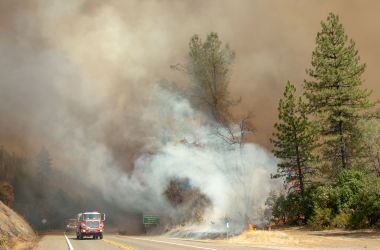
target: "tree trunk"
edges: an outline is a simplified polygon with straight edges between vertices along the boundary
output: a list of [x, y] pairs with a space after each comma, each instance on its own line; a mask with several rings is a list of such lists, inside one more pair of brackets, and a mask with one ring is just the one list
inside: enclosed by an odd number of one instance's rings
[[376, 171], [379, 178], [380, 176], [380, 156], [378, 151], [376, 155], [377, 165], [377, 171]]
[[297, 145], [296, 149], [297, 161], [298, 177], [300, 186], [301, 196], [303, 200], [304, 197], [304, 188], [303, 175], [302, 171], [300, 157], [299, 152], [299, 148]]
[[298, 173], [298, 177], [300, 188], [302, 200], [304, 197], [304, 187], [303, 176], [301, 162], [299, 149], [298, 140], [296, 129], [294, 125], [293, 124], [294, 134], [294, 138], [296, 143], [297, 141], [296, 148], [296, 160]]
[[342, 164], [342, 168], [345, 169], [347, 168], [347, 151], [345, 143], [343, 136], [343, 122], [341, 121], [339, 121], [339, 126], [340, 142], [341, 160]]

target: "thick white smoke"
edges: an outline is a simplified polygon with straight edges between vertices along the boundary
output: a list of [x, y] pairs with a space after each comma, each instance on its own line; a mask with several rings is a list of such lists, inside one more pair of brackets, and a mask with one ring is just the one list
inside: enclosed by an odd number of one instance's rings
[[76, 145], [75, 151], [86, 157], [78, 160], [83, 168], [81, 172], [85, 173], [88, 187], [95, 188], [103, 193], [106, 200], [121, 208], [131, 211], [145, 213], [151, 213], [174, 218], [178, 216], [183, 216], [181, 209], [172, 207], [163, 194], [171, 178], [188, 178], [191, 185], [198, 188], [210, 199], [212, 206], [206, 211], [204, 223], [191, 230], [221, 230], [224, 218], [229, 217], [235, 230], [239, 230], [245, 226], [247, 217], [254, 223], [262, 223], [264, 219], [263, 213], [265, 200], [273, 185], [269, 175], [275, 171], [276, 161], [273, 156], [260, 146], [250, 143], [245, 144], [241, 147], [228, 144], [215, 134], [213, 122], [208, 120], [203, 114], [194, 110], [186, 99], [165, 88], [156, 85], [141, 113], [141, 122], [151, 125], [147, 127], [147, 138], [145, 138], [145, 146], [134, 164], [134, 169], [130, 174], [120, 169], [106, 145], [94, 142], [92, 137], [86, 138], [80, 134], [68, 141], [62, 138], [62, 142], [69, 142], [68, 148]]
[[[250, 89], [235, 84], [262, 83], [269, 81], [255, 80], [261, 74], [245, 75], [253, 69], [240, 64], [251, 65], [251, 57], [256, 58], [256, 49], [246, 54], [246, 44], [239, 44], [243, 40], [228, 28], [228, 18], [212, 23], [209, 18], [221, 16], [212, 4], [200, 2], [194, 7], [187, 3], [165, 3], [129, 1], [120, 5], [93, 1], [30, 1], [28, 8], [14, 1], [4, 2], [4, 27], [0, 27], [4, 35], [0, 37], [0, 115], [0, 137], [11, 146], [32, 154], [45, 144], [52, 156], [54, 168], [64, 173], [65, 178], [58, 184], [71, 196], [81, 195], [81, 189], [74, 183], [80, 183], [101, 193], [111, 206], [117, 206], [120, 210], [147, 213], [158, 213], [164, 216], [181, 216], [181, 211], [177, 211], [165, 200], [163, 193], [172, 177], [186, 177], [194, 187], [198, 188], [211, 200], [212, 206], [206, 212], [204, 226], [220, 226], [224, 217], [229, 216], [235, 225], [242, 226], [247, 216], [256, 223], [261, 222], [263, 204], [271, 186], [270, 174], [275, 170], [275, 159], [265, 150], [256, 144], [246, 144], [241, 148], [225, 144], [215, 133], [213, 121], [191, 107], [188, 101], [173, 91], [151, 84], [157, 79], [165, 78], [176, 79], [168, 66], [186, 58], [188, 38], [195, 33], [205, 34], [215, 29], [237, 49], [238, 58], [250, 57], [237, 62], [236, 70], [243, 69], [235, 76], [244, 76], [248, 79], [233, 78], [232, 92], [252, 94]], [[274, 98], [276, 94], [271, 87], [270, 95], [262, 95], [261, 98]], [[265, 74], [261, 78], [270, 79], [271, 84], [278, 82]], [[239, 13], [234, 22], [239, 25], [242, 21]], [[267, 118], [262, 116], [253, 123], [257, 124]], [[247, 19], [246, 28], [254, 22]], [[242, 11], [256, 8], [239, 7]], [[268, 65], [268, 71], [278, 72]], [[97, 198], [85, 193], [85, 197]]]

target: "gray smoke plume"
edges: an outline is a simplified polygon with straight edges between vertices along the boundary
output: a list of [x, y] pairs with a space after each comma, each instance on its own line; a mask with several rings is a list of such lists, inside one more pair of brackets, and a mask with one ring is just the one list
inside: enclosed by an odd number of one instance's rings
[[[98, 190], [107, 201], [121, 211], [152, 212], [159, 210], [174, 214], [178, 212], [172, 209], [161, 195], [170, 177], [188, 177], [192, 185], [200, 188], [211, 199], [213, 206], [207, 212], [208, 222], [218, 223], [218, 219], [228, 216], [241, 221], [245, 213], [254, 220], [259, 220], [263, 201], [270, 188], [269, 173], [274, 171], [275, 159], [259, 145], [269, 148], [268, 141], [277, 112], [276, 107], [286, 80], [301, 83], [305, 76], [304, 70], [309, 64], [316, 34], [320, 28], [320, 22], [331, 11], [338, 13], [349, 35], [355, 40], [363, 60], [369, 64], [365, 76], [367, 87], [377, 90], [376, 84], [380, 36], [375, 32], [380, 22], [377, 12], [379, 1], [251, 1], [107, 1], [93, 0], [41, 1], [1, 0], [0, 6], [0, 143], [13, 150], [33, 157], [43, 144], [51, 153], [55, 168], [65, 173], [66, 179]], [[237, 114], [253, 110], [256, 133], [253, 139], [258, 144], [248, 143], [241, 149], [226, 147], [213, 133], [212, 122], [191, 107], [187, 100], [173, 91], [157, 87], [156, 82], [163, 79], [177, 82], [181, 86], [188, 86], [189, 78], [169, 69], [170, 64], [186, 61], [189, 38], [196, 33], [203, 37], [211, 31], [218, 32], [222, 40], [229, 43], [236, 52], [236, 62], [230, 88], [233, 98], [242, 96], [243, 104], [233, 111]], [[75, 185], [57, 183], [73, 196], [79, 196]]]
[[61, 141], [61, 145], [65, 150], [65, 158], [71, 158], [73, 166], [81, 166], [77, 171], [84, 174], [79, 176], [90, 189], [100, 190], [107, 201], [119, 207], [135, 213], [158, 214], [164, 217], [178, 217], [183, 216], [182, 211], [171, 206], [163, 194], [171, 178], [188, 178], [192, 186], [199, 188], [210, 200], [212, 205], [204, 216], [205, 220], [202, 226], [215, 224], [215, 228], [219, 228], [227, 215], [235, 224], [236, 229], [242, 229], [246, 222], [245, 217], [249, 217], [252, 222], [261, 223], [265, 220], [263, 214], [265, 200], [273, 185], [269, 175], [275, 171], [276, 161], [266, 150], [257, 145], [249, 143], [241, 147], [228, 144], [217, 135], [212, 127], [212, 121], [208, 121], [203, 114], [194, 110], [186, 99], [173, 93], [159, 85], [155, 85], [151, 94], [141, 112], [140, 122], [149, 125], [144, 140], [145, 144], [139, 156], [134, 163], [134, 169], [126, 173], [113, 157], [111, 152], [105, 144], [97, 142], [92, 136], [87, 136], [87, 129], [75, 131], [76, 137], [65, 138], [68, 132], [63, 127], [56, 140]]

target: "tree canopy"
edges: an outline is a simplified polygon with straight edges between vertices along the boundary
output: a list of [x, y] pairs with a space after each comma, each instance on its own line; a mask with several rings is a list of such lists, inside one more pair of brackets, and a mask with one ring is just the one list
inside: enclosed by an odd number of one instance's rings
[[352, 39], [349, 40], [341, 23], [337, 15], [330, 13], [326, 21], [321, 22], [322, 30], [317, 34], [316, 41], [316, 47], [312, 53], [311, 68], [306, 71], [311, 79], [305, 81], [305, 97], [307, 98], [309, 110], [319, 127], [321, 135], [322, 154], [325, 161], [329, 163], [333, 175], [338, 174], [341, 169], [347, 169], [360, 156], [359, 151], [360, 139], [358, 125], [358, 120], [366, 116], [368, 111], [374, 104], [370, 102], [369, 97], [371, 92], [362, 87], [362, 75], [365, 71], [366, 65], [360, 62], [360, 57]]

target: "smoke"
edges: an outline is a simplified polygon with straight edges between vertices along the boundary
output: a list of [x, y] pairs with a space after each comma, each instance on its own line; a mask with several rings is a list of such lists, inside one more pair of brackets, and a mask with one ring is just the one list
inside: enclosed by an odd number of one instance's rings
[[216, 135], [213, 122], [208, 120], [203, 114], [193, 109], [188, 101], [171, 90], [160, 85], [153, 85], [153, 90], [141, 112], [140, 122], [146, 124], [145, 144], [134, 164], [134, 170], [126, 173], [114, 158], [111, 151], [105, 144], [97, 142], [92, 136], [87, 136], [86, 131], [78, 131], [68, 140], [64, 138], [68, 131], [60, 135], [61, 147], [64, 148], [65, 156], [75, 163], [74, 167], [80, 166], [78, 180], [83, 178], [86, 188], [98, 190], [102, 193], [105, 200], [111, 204], [132, 213], [158, 214], [164, 217], [179, 218], [185, 215], [182, 210], [172, 207], [163, 194], [172, 178], [186, 178], [190, 180], [190, 185], [200, 189], [210, 201], [212, 205], [205, 215], [204, 226], [213, 224], [214, 229], [220, 228], [224, 218], [228, 216], [235, 224], [235, 230], [240, 230], [245, 224], [247, 217], [256, 223], [264, 223], [263, 213], [265, 200], [273, 185], [269, 175], [275, 171], [276, 161], [266, 150], [254, 144], [245, 144], [242, 148], [228, 144]]
[[[162, 197], [163, 190], [171, 177], [188, 177], [192, 185], [199, 188], [211, 199], [213, 206], [207, 213], [210, 223], [224, 217], [243, 218], [245, 213], [255, 220], [259, 220], [263, 201], [270, 187], [269, 173], [274, 172], [275, 161], [267, 151], [259, 146], [269, 147], [268, 142], [276, 116], [276, 106], [286, 81], [291, 80], [300, 84], [305, 77], [304, 70], [309, 64], [316, 34], [320, 28], [320, 22], [331, 11], [338, 13], [348, 33], [356, 42], [363, 60], [368, 63], [368, 69], [364, 77], [366, 86], [376, 90], [377, 68], [380, 64], [378, 56], [380, 39], [376, 31], [380, 21], [377, 14], [379, 1], [286, 1], [134, 1], [17, 1], [0, 1], [0, 141], [8, 148], [33, 156], [44, 144], [52, 154], [55, 167], [66, 174], [68, 179], [100, 191], [108, 202], [123, 211], [146, 212], [165, 211], [169, 214], [177, 213]], [[196, 33], [204, 36], [213, 30], [237, 52], [230, 88], [233, 97], [242, 97], [243, 103], [233, 112], [238, 113], [253, 111], [255, 128], [254, 143], [244, 145], [242, 150], [225, 146], [213, 133], [213, 124], [175, 91], [160, 87], [156, 83], [160, 80], [174, 81], [181, 86], [188, 86], [189, 79], [184, 75], [169, 69], [169, 65], [186, 60], [189, 38]], [[74, 197], [77, 193], [74, 185], [66, 185], [65, 189]], [[251, 194], [247, 200], [240, 195]], [[238, 203], [243, 199], [250, 204]]]
[[[143, 200], [138, 196], [139, 201], [132, 201], [138, 208], [145, 207], [145, 212], [152, 213], [159, 211], [168, 211], [165, 215], [169, 216], [182, 211], [174, 211], [168, 207], [168, 201], [164, 199], [162, 195], [171, 178], [188, 178], [191, 185], [199, 188], [211, 201], [212, 207], [205, 216], [206, 222], [218, 222], [227, 216], [235, 220], [239, 226], [244, 225], [244, 216], [248, 216], [256, 222], [263, 222], [263, 214], [252, 214], [258, 211], [263, 212], [265, 200], [271, 188], [270, 172], [275, 171], [276, 160], [267, 151], [254, 144], [247, 144], [240, 150], [239, 146], [227, 144], [224, 140], [216, 135], [212, 122], [208, 121], [203, 114], [192, 109], [188, 101], [161, 87], [155, 87], [153, 96], [143, 113], [143, 119], [153, 120], [152, 133], [154, 137], [145, 147], [146, 152], [138, 158], [131, 179], [137, 178], [147, 193], [147, 200]], [[135, 182], [131, 182], [134, 187], [138, 187]], [[143, 206], [146, 204], [156, 204], [153, 206]], [[138, 193], [145, 193], [140, 188]]]

